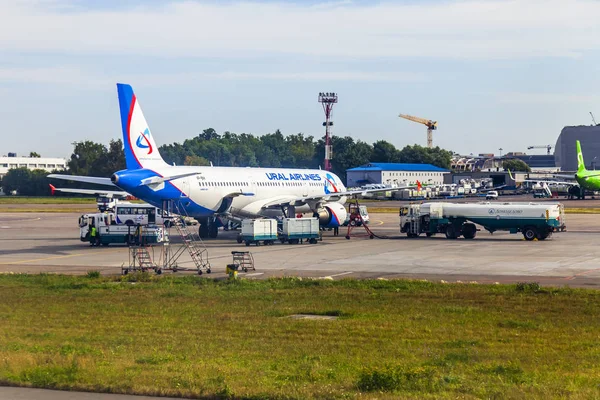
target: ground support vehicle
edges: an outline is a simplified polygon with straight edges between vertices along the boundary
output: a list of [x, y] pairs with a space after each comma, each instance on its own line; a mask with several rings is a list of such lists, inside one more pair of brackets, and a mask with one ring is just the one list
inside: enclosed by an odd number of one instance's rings
[[119, 200], [111, 196], [98, 196], [96, 200], [99, 212], [103, 212], [108, 211], [112, 211]]
[[[80, 232], [80, 240], [84, 242], [90, 242], [91, 245], [100, 245], [107, 246], [111, 244], [126, 244], [131, 245], [138, 244], [156, 244], [165, 241], [166, 232], [162, 226], [148, 225], [126, 226], [128, 225], [115, 225], [112, 219], [112, 214], [104, 213], [98, 213], [96, 214], [86, 214], [81, 216], [79, 220]], [[90, 230], [93, 225], [96, 229], [97, 234], [94, 239], [90, 236]]]
[[438, 233], [444, 233], [448, 239], [455, 239], [462, 236], [466, 239], [472, 239], [476, 236], [477, 230], [476, 223], [491, 233], [501, 230], [517, 233], [521, 232], [526, 240], [544, 240], [551, 236], [553, 232], [565, 230], [564, 206], [559, 203], [500, 203], [482, 202], [480, 203], [435, 203], [411, 204], [400, 209], [400, 228], [402, 233], [406, 233], [408, 237], [416, 237], [423, 233], [429, 237]]
[[318, 218], [284, 218], [282, 221], [282, 232], [279, 237], [280, 242], [285, 244], [286, 240], [290, 244], [297, 244], [305, 240], [312, 244], [316, 244], [320, 237], [319, 222]]
[[259, 245], [261, 241], [266, 245], [271, 245], [278, 239], [277, 228], [277, 220], [264, 218], [266, 219], [246, 219], [242, 221], [242, 228], [237, 240], [239, 244], [243, 242], [248, 246], [252, 243]]
[[360, 227], [363, 223], [368, 224], [370, 219], [368, 213], [367, 206], [363, 205], [359, 205], [355, 203], [351, 202], [348, 207], [348, 211], [345, 222], [342, 224], [347, 227], [350, 222], [350, 216], [353, 214], [358, 212], [361, 216], [360, 221], [356, 221]]
[[488, 200], [494, 200], [498, 199], [498, 192], [496, 191], [490, 191], [485, 195], [487, 201]]

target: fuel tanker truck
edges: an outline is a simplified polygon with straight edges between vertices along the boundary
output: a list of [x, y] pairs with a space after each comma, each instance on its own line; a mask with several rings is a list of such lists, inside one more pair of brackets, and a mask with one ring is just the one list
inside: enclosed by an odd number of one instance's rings
[[417, 237], [423, 233], [430, 237], [438, 233], [443, 233], [449, 239], [456, 239], [462, 236], [466, 239], [474, 239], [478, 230], [475, 224], [479, 225], [491, 233], [501, 230], [516, 233], [521, 232], [526, 240], [530, 241], [535, 239], [544, 240], [551, 236], [553, 232], [565, 230], [564, 207], [561, 203], [500, 203], [494, 202], [460, 203], [430, 202], [432, 203], [413, 204], [400, 208], [400, 228], [402, 233], [406, 233], [408, 237]]

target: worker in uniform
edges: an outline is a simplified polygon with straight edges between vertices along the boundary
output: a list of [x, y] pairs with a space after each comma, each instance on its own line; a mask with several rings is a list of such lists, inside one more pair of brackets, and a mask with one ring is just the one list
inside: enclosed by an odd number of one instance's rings
[[97, 245], [97, 231], [95, 226], [93, 224], [90, 229], [90, 246], [92, 246]]
[[339, 226], [335, 226], [333, 230], [333, 234], [334, 236], [338, 236], [339, 234]]
[[142, 225], [138, 224], [135, 233], [135, 244], [138, 245], [140, 244], [141, 240], [140, 241], [142, 232], [141, 226]]

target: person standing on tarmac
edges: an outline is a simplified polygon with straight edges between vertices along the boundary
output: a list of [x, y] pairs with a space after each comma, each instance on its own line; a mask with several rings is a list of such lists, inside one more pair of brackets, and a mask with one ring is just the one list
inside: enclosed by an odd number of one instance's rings
[[98, 245], [97, 244], [97, 231], [93, 220], [92, 219], [92, 224], [90, 230], [90, 246]]
[[338, 236], [339, 234], [339, 227], [337, 226], [335, 226], [333, 230], [334, 234], [333, 232], [334, 236]]

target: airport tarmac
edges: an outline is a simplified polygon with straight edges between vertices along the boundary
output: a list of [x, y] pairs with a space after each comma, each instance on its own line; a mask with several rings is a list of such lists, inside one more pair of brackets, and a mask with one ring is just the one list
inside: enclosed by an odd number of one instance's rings
[[[356, 236], [347, 241], [344, 237], [347, 229], [340, 229], [340, 236], [334, 237], [331, 231], [324, 232], [322, 241], [315, 245], [305, 244], [299, 245], [277, 244], [270, 246], [248, 247], [235, 243], [236, 232], [221, 232], [219, 239], [206, 241], [213, 272], [210, 277], [225, 277], [225, 265], [231, 262], [231, 251], [252, 251], [257, 269], [240, 275], [259, 279], [274, 276], [296, 276], [322, 278], [405, 278], [486, 283], [501, 282], [535, 281], [545, 284], [600, 288], [600, 215], [568, 214], [567, 219], [568, 232], [556, 234], [547, 241], [525, 242], [520, 235], [497, 232], [492, 235], [485, 231], [479, 231], [476, 240], [449, 240], [441, 235], [431, 238], [410, 239], [399, 233], [397, 214], [371, 214], [371, 230], [386, 239], [368, 239], [363, 229], [355, 229]], [[78, 214], [70, 213], [0, 213], [0, 272], [81, 274], [97, 269], [103, 274], [120, 274], [122, 265], [128, 263], [128, 248], [123, 246], [91, 247], [79, 240]], [[182, 265], [192, 266], [189, 262]]]

